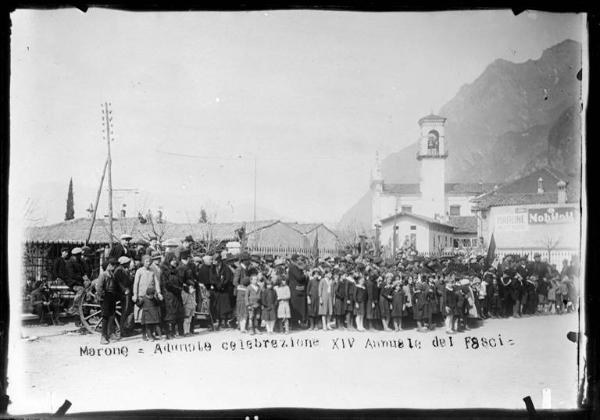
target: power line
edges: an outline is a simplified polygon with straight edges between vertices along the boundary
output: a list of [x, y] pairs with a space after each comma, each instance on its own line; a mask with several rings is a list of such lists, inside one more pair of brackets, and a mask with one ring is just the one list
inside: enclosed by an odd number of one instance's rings
[[244, 160], [253, 161], [254, 159], [258, 159], [262, 161], [290, 161], [307, 160], [311, 161], [320, 160], [331, 160], [354, 159], [361, 158], [359, 159], [364, 159], [364, 154], [332, 156], [310, 156], [304, 157], [300, 156], [284, 157], [261, 157], [253, 155], [223, 156], [216, 156], [200, 155], [184, 153], [169, 152], [156, 149], [157, 153], [165, 154], [174, 156], [194, 159], [211, 160]]

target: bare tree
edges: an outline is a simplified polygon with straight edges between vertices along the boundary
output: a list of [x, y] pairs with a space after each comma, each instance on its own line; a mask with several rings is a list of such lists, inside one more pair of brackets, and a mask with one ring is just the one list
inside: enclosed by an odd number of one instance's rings
[[561, 238], [560, 237], [556, 238], [554, 237], [550, 234], [548, 234], [539, 242], [544, 248], [548, 254], [548, 261], [550, 261], [551, 257], [551, 252], [557, 247], [560, 242]]

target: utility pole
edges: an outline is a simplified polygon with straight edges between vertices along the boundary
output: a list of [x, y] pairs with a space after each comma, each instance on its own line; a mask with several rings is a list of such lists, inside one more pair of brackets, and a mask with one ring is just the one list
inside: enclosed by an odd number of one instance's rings
[[112, 245], [114, 241], [113, 218], [112, 188], [112, 181], [111, 170], [112, 166], [111, 149], [110, 144], [112, 140], [111, 135], [113, 134], [112, 127], [112, 110], [109, 109], [110, 103], [106, 101], [103, 105], [103, 116], [102, 118], [105, 125], [105, 129], [107, 144], [107, 163], [108, 175], [107, 179], [108, 183], [108, 201], [109, 209], [108, 213], [109, 219], [110, 241], [110, 249], [112, 249]]
[[395, 206], [394, 220], [393, 231], [392, 242], [393, 240], [393, 254], [392, 258], [396, 257], [398, 237], [397, 239], [397, 224], [398, 204], [398, 197], [396, 197]]
[[257, 188], [257, 159], [255, 154], [254, 159], [254, 203], [253, 220], [255, 224], [256, 222], [256, 216]]
[[105, 162], [100, 182], [99, 189], [98, 189], [94, 207], [93, 206], [92, 213], [92, 219], [90, 227], [87, 238], [85, 243], [87, 246], [89, 242], [92, 234], [93, 228], [95, 222], [97, 210], [102, 189], [105, 175], [107, 170], [108, 162], [108, 158]]

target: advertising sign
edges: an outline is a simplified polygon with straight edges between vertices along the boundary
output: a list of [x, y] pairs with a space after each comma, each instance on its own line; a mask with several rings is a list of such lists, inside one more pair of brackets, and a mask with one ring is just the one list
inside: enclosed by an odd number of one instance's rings
[[529, 224], [554, 224], [575, 223], [578, 211], [573, 207], [546, 207], [548, 208], [528, 209], [528, 220]]

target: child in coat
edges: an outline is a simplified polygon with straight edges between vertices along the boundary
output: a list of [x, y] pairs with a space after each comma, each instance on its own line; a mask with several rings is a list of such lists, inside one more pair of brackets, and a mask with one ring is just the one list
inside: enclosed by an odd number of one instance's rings
[[256, 334], [256, 330], [259, 326], [260, 313], [261, 301], [261, 290], [258, 284], [258, 274], [256, 270], [251, 269], [247, 271], [250, 276], [250, 285], [247, 290], [246, 295], [246, 305], [248, 312], [248, 317], [251, 329], [251, 333], [252, 335]]
[[144, 327], [143, 334], [143, 340], [146, 341], [150, 338], [155, 342], [161, 335], [161, 330], [159, 325], [161, 321], [160, 307], [159, 301], [157, 297], [155, 288], [151, 286], [147, 288], [145, 296], [142, 298], [141, 309], [142, 309], [141, 322]]
[[281, 277], [280, 281], [281, 285], [275, 288], [278, 303], [277, 310], [277, 318], [280, 319], [283, 327], [283, 331], [287, 334], [289, 333], [289, 320], [291, 316], [290, 306], [289, 303], [291, 294], [289, 286], [287, 284], [287, 280], [285, 277]]
[[242, 333], [246, 333], [246, 327], [248, 316], [248, 312], [246, 304], [246, 300], [247, 290], [249, 283], [249, 279], [245, 276], [237, 287], [236, 292], [236, 315], [238, 323], [239, 328]]
[[365, 313], [365, 308], [367, 300], [367, 291], [365, 285], [365, 280], [362, 276], [358, 278], [358, 283], [356, 284], [355, 293], [354, 299], [355, 303], [356, 323], [358, 331], [365, 331], [363, 324]]
[[264, 320], [266, 328], [268, 334], [272, 334], [274, 331], [274, 327], [276, 319], [276, 315], [277, 295], [273, 288], [273, 284], [270, 280], [266, 280], [265, 289], [262, 290], [261, 298], [262, 312], [262, 320]]
[[313, 270], [309, 281], [307, 287], [307, 298], [309, 322], [309, 329], [313, 330], [317, 329], [317, 326], [319, 314], [319, 290], [320, 276], [317, 270]]
[[402, 327], [402, 317], [405, 303], [404, 294], [401, 282], [398, 280], [394, 282], [392, 296], [392, 303], [391, 316], [393, 320], [394, 325], [394, 329], [396, 332], [401, 331]]

